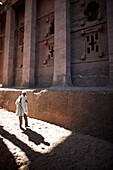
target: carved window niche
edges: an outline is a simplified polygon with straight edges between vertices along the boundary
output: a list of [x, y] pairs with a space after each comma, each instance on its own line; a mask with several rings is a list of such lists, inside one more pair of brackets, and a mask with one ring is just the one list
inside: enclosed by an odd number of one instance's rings
[[53, 45], [49, 45], [49, 51], [50, 55], [49, 53], [50, 59], [53, 59], [54, 49], [53, 50]]
[[52, 66], [54, 62], [54, 16], [52, 16], [45, 19], [47, 26], [46, 24], [47, 28], [47, 32], [45, 34], [44, 43], [45, 45], [46, 57], [44, 57], [45, 59], [43, 62], [43, 64], [49, 66], [47, 65], [51, 65]]
[[48, 20], [50, 19], [46, 18], [46, 23], [49, 23], [48, 30], [46, 34], [45, 33], [45, 37], [49, 37], [49, 36], [54, 34], [54, 20], [50, 21]]
[[49, 35], [55, 34], [54, 33], [54, 20], [50, 23], [49, 28]]
[[4, 40], [2, 36], [0, 38], [0, 52], [3, 52], [4, 48]]
[[49, 44], [48, 47], [48, 54], [46, 60], [45, 59], [43, 64], [50, 64], [48, 65], [53, 64], [54, 58], [54, 44]]
[[97, 20], [98, 16], [98, 11], [100, 6], [99, 3], [95, 2], [97, 1], [93, 1], [89, 3], [86, 7], [85, 12], [84, 10], [84, 14], [87, 18], [87, 21], [93, 21]]
[[104, 60], [108, 59], [107, 52], [108, 51], [107, 44], [107, 38], [106, 29], [101, 25], [102, 26], [97, 26], [94, 28], [95, 27], [88, 29], [84, 30], [82, 36], [83, 36], [84, 46], [83, 51], [81, 56], [81, 60], [85, 60], [86, 62], [89, 61], [95, 61]]
[[99, 52], [99, 48], [98, 41], [99, 37], [98, 39], [98, 32], [90, 35], [88, 35], [86, 36], [87, 48], [87, 52], [89, 55], [92, 51]]
[[18, 28], [19, 32], [19, 45], [22, 46], [23, 46], [24, 42], [24, 25], [22, 23], [21, 26]]
[[86, 42], [86, 56], [88, 57], [89, 56], [94, 58], [94, 55], [96, 57], [103, 58], [104, 56], [104, 54], [101, 47], [100, 40], [100, 36], [99, 38], [100, 34], [99, 32], [93, 32], [95, 33], [91, 33], [87, 35], [86, 35], [85, 39], [86, 38], [85, 44]]
[[101, 7], [103, 6], [102, 2], [99, 4], [98, 2], [94, 1], [90, 2], [89, 2], [86, 7], [84, 11], [85, 18], [84, 19], [88, 22], [95, 21], [99, 20], [97, 21], [101, 21], [103, 18], [103, 13], [105, 13], [104, 9], [105, 11], [105, 7]]

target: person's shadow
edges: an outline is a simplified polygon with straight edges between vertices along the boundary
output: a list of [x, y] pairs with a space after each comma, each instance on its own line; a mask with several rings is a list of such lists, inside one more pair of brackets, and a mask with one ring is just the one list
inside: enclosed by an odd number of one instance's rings
[[29, 139], [29, 141], [31, 141], [35, 143], [37, 145], [39, 145], [41, 143], [46, 144], [44, 145], [50, 146], [50, 143], [44, 141], [44, 137], [42, 135], [38, 134], [34, 131], [32, 131], [32, 130], [28, 128], [21, 133], [23, 133], [27, 135]]
[[[43, 159], [44, 155], [39, 152], [37, 152], [33, 150], [25, 143], [17, 138], [14, 134], [10, 134], [9, 132], [2, 128], [4, 127], [0, 125], [0, 134], [3, 138], [7, 139], [11, 142], [16, 146], [20, 148], [23, 152], [25, 152], [29, 160], [27, 164], [27, 161], [25, 161], [25, 165], [30, 169], [32, 169], [32, 166], [36, 166], [37, 169], [37, 159], [35, 161], [35, 158], [37, 158]], [[13, 155], [10, 152], [8, 148], [7, 149], [6, 151], [4, 150], [5, 146], [1, 138], [0, 140], [0, 157], [2, 154], [2, 157], [0, 159], [0, 170], [8, 169], [6, 170], [12, 169], [16, 170], [23, 165], [23, 163], [19, 165], [17, 164], [15, 159]], [[49, 143], [44, 141], [44, 137], [38, 134], [30, 129], [28, 129], [22, 132], [24, 133], [28, 136], [31, 141], [35, 142], [35, 144], [39, 145], [40, 143], [44, 143], [44, 144], [49, 146], [50, 145]], [[3, 152], [2, 153], [1, 147], [3, 148]], [[10, 155], [7, 158], [6, 154]], [[6, 161], [3, 157], [3, 155], [6, 159]], [[8, 162], [8, 164], [5, 163]], [[3, 145], [1, 144], [2, 143], [3, 143]], [[46, 158], [46, 153], [45, 156]], [[12, 159], [9, 159], [10, 158]], [[39, 162], [40, 164], [40, 161]]]
[[[0, 170], [6, 170], [10, 169], [17, 170], [19, 167], [19, 165], [17, 165], [16, 161], [13, 155], [10, 151], [6, 144], [4, 142], [2, 137], [0, 137]], [[2, 135], [3, 134], [6, 132], [3, 130], [3, 126], [0, 125], [0, 135], [2, 131]]]

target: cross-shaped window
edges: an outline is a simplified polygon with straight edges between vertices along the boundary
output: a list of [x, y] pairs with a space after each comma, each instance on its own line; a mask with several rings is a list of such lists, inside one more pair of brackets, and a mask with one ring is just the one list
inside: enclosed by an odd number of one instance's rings
[[91, 38], [91, 42], [89, 44], [91, 47], [92, 51], [94, 51], [94, 47], [96, 43], [97, 44], [98, 43], [94, 41], [94, 37], [92, 35]]
[[50, 57], [50, 58], [53, 57], [54, 49], [53, 51], [53, 46], [51, 46], [49, 45]]
[[[87, 35], [86, 38], [88, 46], [87, 47], [87, 53], [91, 53], [91, 51], [94, 51], [99, 52], [98, 42], [99, 36], [98, 38], [98, 33], [96, 32], [95, 34], [90, 36], [91, 35]], [[97, 40], [97, 41], [96, 42], [96, 40]]]

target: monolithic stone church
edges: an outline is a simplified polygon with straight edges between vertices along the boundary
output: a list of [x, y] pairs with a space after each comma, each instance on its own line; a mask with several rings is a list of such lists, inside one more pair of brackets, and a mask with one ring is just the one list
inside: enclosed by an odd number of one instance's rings
[[40, 87], [63, 86], [91, 86], [105, 86], [113, 83], [113, 0], [8, 0], [0, 5], [0, 83], [5, 87]]

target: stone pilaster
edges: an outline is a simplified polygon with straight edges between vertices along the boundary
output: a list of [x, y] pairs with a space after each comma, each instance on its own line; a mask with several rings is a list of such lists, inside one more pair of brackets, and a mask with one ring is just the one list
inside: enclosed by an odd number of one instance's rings
[[7, 8], [6, 16], [6, 20], [5, 33], [5, 38], [4, 53], [4, 58], [3, 73], [3, 86], [5, 87], [9, 87], [13, 85], [13, 66], [14, 50], [14, 38], [15, 22], [15, 12], [13, 8], [11, 6], [8, 10]]
[[113, 0], [107, 0], [107, 21], [108, 35], [108, 43], [109, 57], [109, 85], [113, 86]]
[[54, 67], [53, 85], [54, 86], [64, 86], [71, 85], [71, 81], [70, 66], [70, 5], [69, 0], [55, 0], [55, 35], [54, 41], [55, 43], [55, 50]]
[[34, 78], [35, 68], [35, 41], [36, 33], [35, 35], [36, 31], [36, 0], [26, 0], [25, 3], [25, 16], [24, 33], [24, 48], [23, 59], [23, 63], [22, 80], [22, 86], [25, 87], [32, 87], [34, 86], [35, 76]]

